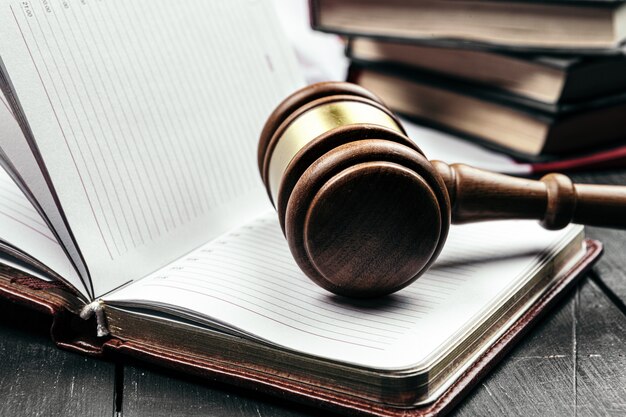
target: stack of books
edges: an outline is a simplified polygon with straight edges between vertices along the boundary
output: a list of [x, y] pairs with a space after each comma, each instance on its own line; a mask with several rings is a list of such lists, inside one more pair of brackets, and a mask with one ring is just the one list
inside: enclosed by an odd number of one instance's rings
[[440, 129], [527, 161], [547, 162], [564, 169], [585, 165], [623, 161], [626, 131], [626, 57], [620, 49], [626, 39], [626, 3], [622, 0], [566, 2], [551, 0], [541, 2], [499, 1], [435, 1], [312, 0], [311, 5], [312, 24], [315, 29], [349, 36], [347, 53], [351, 61], [350, 79], [377, 93], [394, 110], [422, 124]]

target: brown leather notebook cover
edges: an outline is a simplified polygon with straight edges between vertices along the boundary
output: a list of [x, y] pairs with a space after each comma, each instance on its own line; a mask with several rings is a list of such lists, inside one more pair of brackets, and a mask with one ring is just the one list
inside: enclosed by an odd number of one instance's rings
[[246, 388], [315, 407], [344, 414], [360, 416], [402, 416], [407, 417], [442, 416], [449, 412], [506, 354], [550, 308], [554, 306], [574, 284], [594, 263], [602, 252], [602, 244], [598, 241], [586, 239], [587, 248], [585, 256], [566, 273], [547, 294], [541, 298], [481, 356], [435, 401], [426, 405], [409, 409], [400, 409], [373, 403], [333, 391], [331, 387], [312, 386], [279, 377], [269, 369], [262, 371], [243, 368], [241, 364], [202, 360], [167, 349], [111, 338], [95, 338], [96, 320], [84, 321], [77, 316], [78, 307], [71, 294], [59, 284], [42, 282], [6, 267], [0, 267], [0, 297], [53, 316], [51, 331], [52, 339], [59, 347], [95, 356], [108, 357], [119, 355], [129, 356], [188, 374], [205, 377], [210, 380]]

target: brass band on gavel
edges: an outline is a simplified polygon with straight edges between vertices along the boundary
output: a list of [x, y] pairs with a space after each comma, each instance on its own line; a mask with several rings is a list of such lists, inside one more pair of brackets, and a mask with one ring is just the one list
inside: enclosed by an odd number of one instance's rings
[[336, 128], [357, 124], [373, 124], [389, 128], [400, 133], [405, 133], [389, 112], [374, 103], [354, 97], [344, 96], [337, 96], [329, 99], [322, 99], [314, 106], [300, 114], [281, 131], [275, 142], [267, 168], [268, 174], [267, 180], [269, 184], [271, 198], [275, 200], [281, 180], [289, 163], [293, 160], [297, 153], [319, 136]]

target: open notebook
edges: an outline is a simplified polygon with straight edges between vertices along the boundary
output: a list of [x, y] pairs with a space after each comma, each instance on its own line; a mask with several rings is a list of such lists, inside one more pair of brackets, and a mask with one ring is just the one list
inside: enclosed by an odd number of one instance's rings
[[[277, 102], [301, 84], [293, 59], [267, 2], [246, 0], [211, 1], [190, 0], [183, 6], [163, 0], [59, 1], [3, 1], [0, 5], [0, 159], [6, 171], [0, 174], [0, 262], [50, 285], [46, 301], [62, 295], [69, 313], [96, 312], [101, 335], [118, 348], [126, 343], [195, 360], [202, 360], [306, 386], [335, 391], [372, 404], [385, 404], [399, 409], [433, 401], [570, 270], [584, 255], [583, 229], [577, 226], [551, 233], [530, 222], [515, 221], [455, 227], [436, 266], [411, 286], [394, 295], [377, 300], [353, 301], [331, 295], [313, 284], [296, 268], [256, 171], [255, 154], [257, 137], [264, 121]], [[0, 285], [9, 286], [15, 281], [2, 271]], [[85, 350], [85, 341], [71, 343]]]
[[[583, 253], [582, 227], [574, 226], [559, 232], [546, 232], [536, 225], [521, 221], [461, 226], [453, 228], [447, 245], [434, 267], [408, 288], [394, 295], [374, 300], [350, 300], [330, 294], [307, 279], [292, 259], [274, 212], [269, 212], [208, 243], [165, 268], [103, 298], [106, 305], [111, 307], [111, 332], [131, 339], [139, 329], [125, 320], [130, 315], [150, 314], [155, 310], [174, 322], [183, 317], [187, 323], [173, 323], [169, 332], [175, 335], [177, 326], [200, 326], [189, 332], [199, 338], [203, 327], [220, 330], [235, 337], [220, 341], [217, 346], [238, 352], [238, 338], [245, 338], [272, 348], [255, 352], [265, 363], [276, 359], [275, 367], [296, 375], [321, 378], [330, 375], [350, 381], [345, 388], [349, 393], [401, 406], [430, 401], [472, 362], [467, 359], [490, 346], [490, 342], [507, 328], [503, 323], [516, 318], [548, 289], [568, 263], [578, 261]], [[294, 352], [300, 356], [296, 366], [291, 358]]]

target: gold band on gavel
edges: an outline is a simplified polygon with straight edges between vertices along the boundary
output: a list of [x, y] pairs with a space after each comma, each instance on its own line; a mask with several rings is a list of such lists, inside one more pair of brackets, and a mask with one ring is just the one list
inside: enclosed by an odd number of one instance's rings
[[379, 125], [404, 133], [392, 117], [377, 107], [361, 102], [345, 100], [320, 105], [309, 110], [296, 118], [287, 128], [277, 142], [269, 162], [269, 176], [270, 194], [275, 203], [281, 180], [289, 164], [299, 151], [318, 136], [335, 128], [348, 125], [365, 123]]

